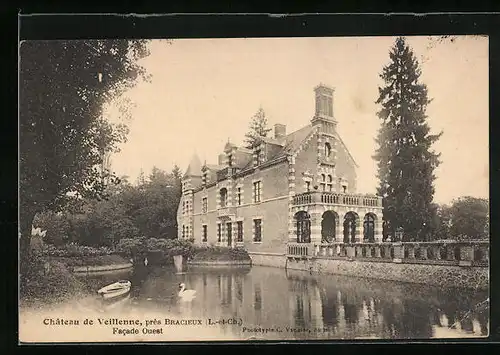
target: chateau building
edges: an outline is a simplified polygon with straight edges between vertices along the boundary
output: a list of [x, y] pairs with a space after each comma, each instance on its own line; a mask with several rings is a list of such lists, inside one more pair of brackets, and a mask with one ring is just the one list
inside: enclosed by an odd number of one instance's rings
[[376, 196], [356, 193], [356, 163], [336, 130], [337, 122], [333, 112], [333, 89], [320, 83], [315, 89], [315, 112], [309, 124], [298, 130], [287, 134], [285, 124], [275, 124], [273, 138], [261, 138], [250, 150], [227, 142], [216, 164], [202, 164], [198, 157], [193, 157], [182, 180], [182, 195], [178, 210], [178, 238], [194, 239], [197, 244], [245, 247], [251, 253], [284, 254], [288, 243], [328, 243], [333, 241], [346, 243], [382, 241], [382, 198]]

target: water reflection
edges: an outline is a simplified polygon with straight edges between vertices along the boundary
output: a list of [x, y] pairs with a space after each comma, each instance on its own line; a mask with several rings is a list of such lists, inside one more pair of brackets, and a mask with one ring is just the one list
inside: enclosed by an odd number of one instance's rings
[[[489, 329], [488, 309], [474, 311], [474, 306], [488, 298], [487, 292], [475, 292], [434, 288], [420, 285], [326, 275], [314, 276], [304, 272], [254, 266], [253, 268], [224, 269], [211, 269], [193, 268], [182, 274], [176, 274], [174, 270], [166, 268], [150, 269], [144, 268], [135, 270], [131, 273], [111, 276], [107, 275], [86, 279], [89, 290], [93, 292], [107, 283], [126, 277], [131, 280], [133, 286], [128, 296], [104, 307], [105, 312], [109, 311], [126, 313], [130, 309], [153, 313], [167, 317], [172, 316], [187, 318], [242, 318], [245, 328], [262, 327], [279, 327], [283, 331], [258, 334], [244, 332], [242, 327], [227, 325], [220, 326], [220, 333], [226, 339], [247, 339], [253, 337], [268, 339], [302, 339], [415, 338], [487, 336]], [[197, 297], [190, 303], [179, 302], [177, 294], [179, 282], [185, 283], [187, 288], [197, 290]], [[287, 332], [286, 327], [296, 329]], [[311, 328], [321, 330], [311, 332]], [[195, 331], [191, 336], [196, 339]]]

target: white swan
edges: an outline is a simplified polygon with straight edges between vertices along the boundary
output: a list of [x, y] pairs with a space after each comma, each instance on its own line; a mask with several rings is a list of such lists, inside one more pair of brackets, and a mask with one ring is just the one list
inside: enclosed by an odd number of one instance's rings
[[178, 294], [182, 301], [192, 301], [196, 296], [196, 291], [194, 290], [186, 290], [185, 287], [186, 287], [184, 283], [180, 283], [179, 286], [180, 290]]

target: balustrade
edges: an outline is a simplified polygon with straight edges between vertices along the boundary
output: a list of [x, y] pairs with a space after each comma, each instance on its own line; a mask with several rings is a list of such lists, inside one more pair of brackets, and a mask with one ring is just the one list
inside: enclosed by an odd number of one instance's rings
[[382, 200], [380, 197], [372, 195], [361, 195], [330, 192], [311, 191], [300, 194], [294, 196], [293, 201], [293, 205], [304, 205], [316, 203], [345, 205], [360, 206], [371, 207], [382, 207]]
[[318, 257], [334, 259], [350, 259], [364, 261], [396, 262], [421, 264], [475, 266], [487, 266], [489, 261], [489, 242], [475, 241], [477, 242], [422, 242], [418, 243], [414, 242], [393, 243], [389, 242], [379, 243], [345, 243], [337, 242], [317, 244], [309, 243], [289, 243], [287, 247], [289, 256], [295, 256]]

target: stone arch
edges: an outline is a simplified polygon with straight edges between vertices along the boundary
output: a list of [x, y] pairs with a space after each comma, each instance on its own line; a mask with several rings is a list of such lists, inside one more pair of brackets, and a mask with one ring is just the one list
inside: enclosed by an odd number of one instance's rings
[[297, 243], [310, 243], [311, 239], [311, 219], [310, 214], [305, 211], [299, 211], [294, 215], [294, 219], [296, 222], [296, 229]]
[[356, 242], [356, 239], [357, 233], [359, 229], [359, 216], [356, 212], [350, 211], [345, 214], [344, 219], [343, 229], [344, 233], [344, 243], [352, 243]]
[[371, 243], [375, 242], [375, 232], [377, 217], [374, 213], [370, 212], [365, 214], [363, 222], [363, 239], [365, 242], [369, 242]]
[[336, 232], [339, 224], [339, 215], [334, 211], [328, 210], [323, 213], [322, 217], [321, 226], [321, 232], [322, 242], [330, 243], [335, 240], [336, 236]]

